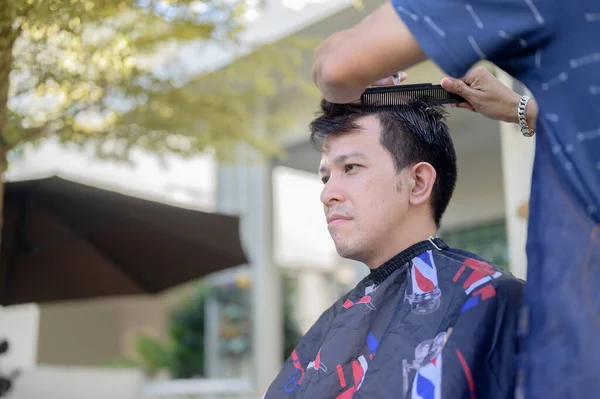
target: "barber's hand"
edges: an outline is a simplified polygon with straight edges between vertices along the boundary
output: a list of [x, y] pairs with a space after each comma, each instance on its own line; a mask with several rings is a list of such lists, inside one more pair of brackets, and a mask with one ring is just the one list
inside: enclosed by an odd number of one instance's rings
[[[489, 118], [510, 123], [518, 123], [518, 115], [517, 111], [520, 95], [505, 85], [486, 69], [479, 67], [468, 72], [465, 77], [458, 79], [447, 77], [441, 81], [441, 86], [445, 89], [461, 96], [468, 101], [457, 104], [456, 107], [467, 109], [481, 114]], [[535, 126], [538, 111], [536, 102], [532, 98], [527, 105], [527, 118], [529, 126]]]

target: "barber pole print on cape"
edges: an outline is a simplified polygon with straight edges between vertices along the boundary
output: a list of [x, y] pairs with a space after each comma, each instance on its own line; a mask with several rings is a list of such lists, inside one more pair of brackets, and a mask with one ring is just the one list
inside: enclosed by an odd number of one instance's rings
[[420, 368], [415, 377], [411, 394], [411, 399], [441, 399], [442, 397], [441, 393], [442, 387], [442, 355], [441, 353], [435, 357], [427, 364]]
[[461, 308], [462, 313], [474, 307], [482, 301], [496, 296], [496, 291], [491, 281], [500, 277], [502, 273], [496, 270], [490, 265], [471, 258], [467, 258], [452, 280], [456, 283], [465, 270], [469, 269], [470, 273], [462, 285], [465, 290], [465, 294], [469, 296], [467, 300]]
[[430, 250], [422, 253], [418, 256], [412, 259], [412, 266], [410, 270], [412, 285], [412, 292], [406, 294], [406, 298], [411, 305], [411, 312], [423, 315], [432, 313], [439, 308], [440, 304], [441, 292], [438, 285], [438, 279], [436, 266]]

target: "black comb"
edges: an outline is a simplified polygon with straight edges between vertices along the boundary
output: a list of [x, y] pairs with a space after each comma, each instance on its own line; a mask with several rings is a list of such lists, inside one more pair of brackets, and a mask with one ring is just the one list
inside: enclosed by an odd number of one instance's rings
[[364, 112], [374, 112], [386, 108], [392, 108], [404, 105], [421, 99], [431, 103], [440, 105], [447, 104], [455, 104], [467, 101], [462, 97], [446, 90], [439, 85], [434, 85], [430, 83], [423, 84], [401, 85], [370, 87], [361, 95], [361, 106]]

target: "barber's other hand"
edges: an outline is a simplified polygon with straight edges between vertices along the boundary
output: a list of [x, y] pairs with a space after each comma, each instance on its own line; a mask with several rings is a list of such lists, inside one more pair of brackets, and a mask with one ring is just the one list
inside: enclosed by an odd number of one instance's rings
[[[385, 78], [377, 80], [377, 81], [373, 83], [368, 87], [387, 86], [392, 86], [396, 84], [394, 76], [390, 76]], [[408, 74], [405, 72], [399, 72], [397, 76], [398, 82], [399, 84], [408, 78]], [[350, 103], [353, 104], [358, 104], [362, 103], [360, 98]]]
[[[468, 101], [457, 104], [456, 107], [467, 109], [481, 114], [489, 118], [510, 123], [518, 123], [518, 115], [517, 111], [520, 95], [505, 85], [486, 69], [479, 67], [469, 71], [462, 79], [456, 79], [448, 77], [444, 78], [441, 82], [441, 86], [445, 89], [461, 96]], [[537, 105], [532, 98], [527, 106], [527, 118], [529, 126], [535, 126], [535, 121], [537, 118]]]
[[[394, 76], [390, 76], [385, 78], [377, 80], [377, 81], [370, 86], [370, 87], [377, 86], [391, 86], [396, 84], [394, 80]], [[399, 83], [402, 82], [408, 78], [408, 74], [405, 72], [398, 72], [397, 76]]]

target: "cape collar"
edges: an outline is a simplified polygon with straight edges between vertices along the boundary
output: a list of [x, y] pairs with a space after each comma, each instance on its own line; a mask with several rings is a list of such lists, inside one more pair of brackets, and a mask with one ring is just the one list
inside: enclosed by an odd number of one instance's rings
[[397, 270], [405, 266], [414, 258], [424, 252], [435, 249], [440, 251], [448, 248], [448, 246], [440, 237], [429, 237], [428, 239], [417, 243], [407, 248], [393, 257], [377, 268], [371, 271], [369, 276], [372, 281], [377, 285], [381, 284], [384, 280]]

